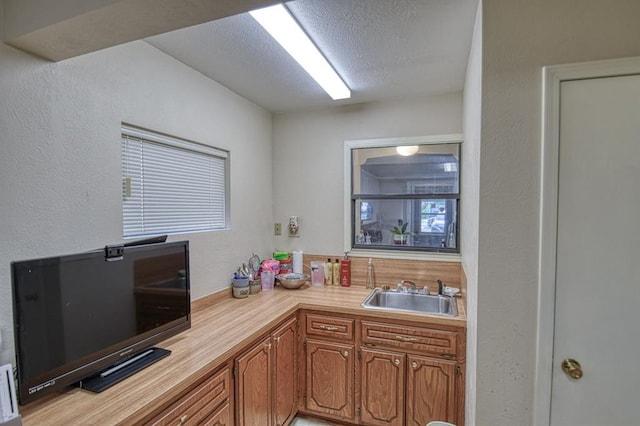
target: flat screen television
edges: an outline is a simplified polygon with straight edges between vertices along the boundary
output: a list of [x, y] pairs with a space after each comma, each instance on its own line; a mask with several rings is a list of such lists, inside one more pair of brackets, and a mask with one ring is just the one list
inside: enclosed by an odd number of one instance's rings
[[24, 404], [53, 392], [59, 392], [73, 384], [98, 392], [169, 354], [167, 350], [152, 346], [190, 327], [190, 286], [188, 241], [161, 243], [150, 240], [145, 244], [134, 243], [129, 245], [111, 246], [89, 252], [15, 262], [11, 264], [18, 389], [19, 403]]

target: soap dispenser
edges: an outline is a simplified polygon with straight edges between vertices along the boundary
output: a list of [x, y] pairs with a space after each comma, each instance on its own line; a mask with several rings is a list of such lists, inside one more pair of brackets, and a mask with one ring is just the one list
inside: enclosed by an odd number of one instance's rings
[[366, 289], [371, 289], [375, 288], [375, 282], [373, 269], [373, 265], [372, 258], [369, 258], [367, 266], [366, 285]]

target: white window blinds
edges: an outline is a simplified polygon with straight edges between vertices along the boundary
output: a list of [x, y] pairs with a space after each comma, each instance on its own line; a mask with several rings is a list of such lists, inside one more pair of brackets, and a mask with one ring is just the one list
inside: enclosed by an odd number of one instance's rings
[[223, 229], [226, 225], [227, 160], [228, 152], [202, 145], [138, 129], [123, 126], [122, 131], [123, 221], [123, 237], [133, 237]]

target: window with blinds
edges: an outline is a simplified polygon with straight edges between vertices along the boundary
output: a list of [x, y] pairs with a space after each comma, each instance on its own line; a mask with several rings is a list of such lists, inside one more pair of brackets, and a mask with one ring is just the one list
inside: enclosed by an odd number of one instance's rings
[[122, 126], [123, 234], [125, 238], [134, 237], [196, 232], [225, 229], [228, 215], [228, 152], [192, 142], [128, 126]]

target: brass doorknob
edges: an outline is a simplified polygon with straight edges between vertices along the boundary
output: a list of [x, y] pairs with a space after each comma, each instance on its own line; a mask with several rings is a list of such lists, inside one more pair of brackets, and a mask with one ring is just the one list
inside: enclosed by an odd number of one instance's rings
[[561, 367], [563, 372], [569, 377], [573, 379], [579, 379], [583, 376], [583, 372], [580, 363], [574, 359], [570, 358], [565, 358], [561, 363]]

